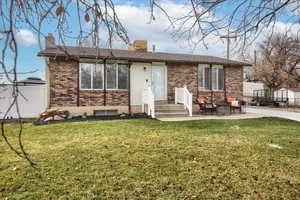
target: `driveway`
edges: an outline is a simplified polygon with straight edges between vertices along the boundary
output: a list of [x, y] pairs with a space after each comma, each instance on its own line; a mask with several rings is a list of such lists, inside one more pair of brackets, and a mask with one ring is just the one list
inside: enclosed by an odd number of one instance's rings
[[296, 112], [283, 111], [279, 110], [271, 109], [261, 108], [257, 108], [247, 107], [246, 110], [247, 113], [253, 113], [265, 115], [275, 117], [283, 118], [292, 120], [300, 122], [300, 113]]

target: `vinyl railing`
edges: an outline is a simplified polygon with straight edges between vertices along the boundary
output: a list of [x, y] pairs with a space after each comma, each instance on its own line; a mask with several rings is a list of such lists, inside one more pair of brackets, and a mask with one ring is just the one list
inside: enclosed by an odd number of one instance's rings
[[147, 111], [148, 115], [149, 115], [153, 118], [155, 118], [155, 114], [154, 99], [154, 95], [152, 91], [151, 87], [148, 87], [144, 89], [142, 97], [142, 112], [145, 112], [145, 105], [147, 105]]
[[185, 109], [188, 110], [190, 116], [192, 116], [192, 104], [193, 106], [192, 97], [192, 93], [189, 92], [186, 87], [182, 87], [184, 88], [175, 88], [175, 104], [176, 104], [180, 103], [184, 105]]

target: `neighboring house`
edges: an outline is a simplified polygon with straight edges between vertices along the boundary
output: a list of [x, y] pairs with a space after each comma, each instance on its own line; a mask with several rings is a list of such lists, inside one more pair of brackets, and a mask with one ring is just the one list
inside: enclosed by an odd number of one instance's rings
[[243, 66], [249, 66], [249, 64], [217, 57], [186, 54], [180, 54], [148, 52], [146, 49], [137, 51], [131, 50], [108, 49], [67, 46], [56, 46], [52, 34], [46, 37], [46, 49], [37, 54], [47, 58], [47, 75], [49, 94], [48, 103], [49, 107], [67, 109], [73, 112], [86, 112], [90, 113], [96, 109], [117, 109], [121, 112], [140, 112], [143, 101], [143, 92], [147, 87], [151, 87], [154, 95], [155, 101], [160, 101], [160, 103], [174, 103], [175, 95], [175, 88], [182, 88], [186, 86], [188, 91], [192, 94], [193, 100], [197, 97], [207, 97], [215, 102], [218, 101], [224, 101], [224, 96], [242, 98], [243, 94]]
[[283, 98], [288, 98], [288, 101], [289, 105], [300, 105], [300, 88], [281, 88], [281, 89], [274, 92], [274, 97], [279, 99], [281, 98], [285, 99]]
[[256, 91], [260, 90], [260, 91], [265, 89], [265, 87], [263, 83], [253, 82], [248, 82], [244, 81], [243, 84], [243, 93], [244, 99], [245, 101], [250, 102], [252, 99], [254, 95], [255, 97], [254, 91]]
[[[20, 114], [22, 118], [34, 118], [38, 117], [40, 113], [44, 111], [47, 108], [46, 103], [46, 88], [45, 81], [39, 78], [35, 77], [30, 77], [26, 79], [18, 82], [17, 81], [19, 94], [17, 98], [19, 107]], [[0, 84], [0, 118], [2, 119], [13, 101], [13, 86], [10, 84]], [[18, 114], [16, 105], [15, 104], [7, 114], [5, 118], [18, 118]]]
[[19, 86], [26, 85], [36, 85], [34, 86], [41, 85], [45, 85], [46, 83], [45, 81], [38, 77], [29, 77], [25, 79], [17, 82]]

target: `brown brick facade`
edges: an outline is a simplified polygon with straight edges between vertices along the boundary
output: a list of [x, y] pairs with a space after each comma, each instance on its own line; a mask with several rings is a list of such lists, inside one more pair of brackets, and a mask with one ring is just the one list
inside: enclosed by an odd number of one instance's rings
[[[54, 59], [52, 57], [49, 61], [50, 79], [50, 107], [65, 107], [88, 106], [104, 106], [105, 99], [104, 90], [79, 90], [78, 89], [78, 61], [73, 60], [67, 60], [58, 58]], [[195, 99], [197, 95], [210, 98], [212, 94], [211, 91], [197, 91], [197, 73], [198, 69], [196, 64], [167, 64], [167, 87], [168, 101], [173, 104], [174, 100], [175, 87], [182, 87], [186, 85], [189, 91], [192, 93]], [[243, 90], [243, 74], [242, 67], [229, 67], [224, 67], [225, 73], [225, 81], [227, 97], [233, 97], [242, 98]], [[106, 95], [106, 106], [128, 106], [128, 90], [107, 90]], [[213, 91], [213, 98], [215, 102], [224, 100], [224, 91]], [[78, 90], [80, 92], [77, 96]]]
[[[198, 97], [208, 97], [209, 101], [213, 97], [213, 102], [220, 102], [224, 101], [224, 91], [207, 91], [199, 90], [197, 94], [197, 65], [177, 64], [168, 64], [167, 66], [168, 70], [167, 74], [168, 80], [168, 100], [170, 103], [174, 103], [175, 87], [182, 87], [186, 85], [189, 91], [193, 93], [193, 97], [196, 98], [198, 93]], [[226, 91], [227, 97], [235, 97], [241, 99], [243, 94], [243, 72], [242, 67], [232, 67], [224, 66], [225, 74], [225, 79]]]
[[197, 93], [197, 67], [196, 65], [188, 64], [168, 64], [167, 67], [167, 79], [168, 97], [168, 101], [170, 102], [174, 102], [175, 88], [176, 87], [182, 87], [187, 86], [187, 88], [193, 95], [194, 97]]
[[78, 62], [71, 60], [58, 59], [54, 59], [50, 58], [49, 60], [50, 82], [50, 107], [73, 106], [77, 106], [77, 83]]
[[225, 80], [227, 97], [235, 97], [241, 99], [242, 99], [243, 95], [243, 67], [227, 67], [229, 66], [225, 67]]
[[[55, 107], [78, 106], [104, 106], [104, 100], [105, 96], [104, 94], [104, 90], [79, 90], [79, 96], [77, 96], [78, 86], [78, 61], [70, 60], [66, 60], [58, 58], [49, 60], [50, 80], [50, 107]], [[106, 90], [106, 106], [128, 106], [128, 90]]]
[[[80, 106], [104, 106], [104, 97], [105, 99], [104, 91], [102, 90], [81, 90], [80, 93]], [[120, 90], [107, 90], [106, 93], [106, 105], [109, 106], [121, 106], [128, 105], [128, 91]]]

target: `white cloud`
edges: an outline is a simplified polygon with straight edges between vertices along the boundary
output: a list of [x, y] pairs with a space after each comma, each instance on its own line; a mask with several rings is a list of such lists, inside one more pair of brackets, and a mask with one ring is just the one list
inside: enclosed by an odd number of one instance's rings
[[34, 45], [38, 43], [38, 42], [34, 35], [30, 30], [25, 29], [22, 29], [18, 30], [15, 34], [16, 39], [18, 44], [28, 46]]
[[[150, 51], [155, 43], [157, 52], [193, 53], [196, 54], [211, 55], [221, 57], [226, 57], [226, 39], [221, 39], [215, 35], [211, 35], [206, 39], [208, 50], [200, 43], [195, 47], [187, 41], [184, 37], [175, 39], [171, 37], [171, 33], [175, 30], [170, 25], [170, 23], [165, 15], [160, 11], [157, 8], [154, 10], [155, 20], [149, 23], [150, 18], [150, 14], [148, 5], [143, 6], [139, 6], [132, 4], [125, 5], [117, 5], [116, 10], [122, 23], [125, 27], [131, 40], [145, 39], [148, 40], [148, 47]], [[169, 15], [175, 19], [187, 14], [190, 10], [190, 4], [177, 3], [168, 0], [164, 0], [160, 4], [163, 8], [167, 9]], [[274, 26], [274, 32], [281, 32], [289, 29], [292, 32], [300, 29], [300, 27], [295, 28], [291, 28], [292, 24], [280, 22], [276, 22]], [[248, 51], [253, 51], [257, 43], [262, 41], [268, 33], [272, 32], [271, 27], [268, 27], [259, 35], [250, 47], [245, 50]], [[240, 56], [235, 45], [237, 42], [231, 39], [231, 53], [236, 55], [231, 55], [231, 58], [238, 59]], [[120, 42], [115, 42], [113, 47], [122, 48], [126, 48], [124, 44]], [[102, 30], [100, 36], [105, 39], [106, 33]], [[192, 40], [196, 41], [201, 37], [194, 36]], [[192, 22], [188, 22], [185, 26], [190, 26]], [[213, 18], [208, 13], [207, 18]], [[174, 25], [178, 27], [178, 23]]]
[[[132, 41], [142, 39], [148, 40], [148, 47], [150, 51], [155, 43], [157, 52], [191, 53], [218, 56], [225, 57], [225, 49], [226, 45], [218, 37], [214, 36], [209, 37], [208, 42], [208, 50], [202, 44], [198, 45], [194, 50], [194, 46], [188, 42], [185, 38], [172, 38], [171, 33], [176, 30], [170, 25], [170, 23], [168, 19], [161, 11], [156, 8], [154, 11], [155, 19], [150, 22], [150, 16], [149, 7], [145, 6], [138, 6], [130, 4], [125, 5], [117, 5], [116, 8], [119, 17], [122, 23], [125, 27], [128, 32], [129, 37]], [[180, 17], [186, 14], [190, 9], [189, 4], [181, 4], [170, 1], [163, 1], [160, 5], [168, 10], [168, 13], [171, 17], [176, 18]], [[113, 47], [121, 48], [126, 48], [125, 45], [120, 42], [115, 42]], [[106, 33], [102, 30], [100, 34], [101, 38], [105, 38]], [[179, 24], [175, 24], [176, 27]], [[198, 38], [193, 38], [196, 40]]]

